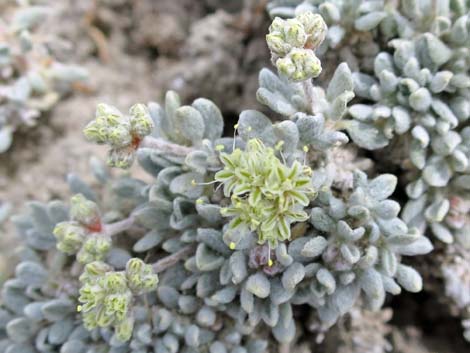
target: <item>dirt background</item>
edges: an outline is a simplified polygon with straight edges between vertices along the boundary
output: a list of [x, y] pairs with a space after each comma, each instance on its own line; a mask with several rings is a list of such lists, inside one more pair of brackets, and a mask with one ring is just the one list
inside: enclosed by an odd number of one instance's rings
[[[67, 50], [57, 53], [62, 60], [78, 63], [88, 69], [90, 76], [89, 84], [63, 100], [49, 113], [41, 118], [37, 127], [17, 132], [11, 150], [0, 156], [0, 202], [7, 201], [13, 204], [13, 213], [20, 211], [29, 200], [47, 201], [56, 198], [69, 198], [65, 177], [70, 171], [88, 180], [90, 156], [104, 157], [105, 149], [85, 142], [81, 130], [93, 117], [96, 104], [102, 102], [114, 105], [124, 112], [136, 102], [161, 101], [166, 90], [175, 89], [187, 104], [199, 96], [211, 99], [221, 108], [229, 131], [241, 110], [251, 108], [262, 109], [255, 100], [259, 68], [269, 65], [269, 55], [263, 38], [270, 23], [264, 10], [266, 0], [62, 0], [55, 5], [55, 13], [46, 25], [70, 44]], [[418, 295], [404, 294], [388, 301], [387, 308], [378, 313], [355, 310], [327, 333], [308, 337], [309, 341], [296, 348], [297, 352], [380, 353], [385, 352], [408, 353], [451, 353], [470, 352], [470, 346], [463, 341], [457, 310], [443, 298], [444, 286], [442, 278], [428, 270], [437, 264], [420, 258], [416, 264], [425, 275], [426, 290]], [[7, 223], [0, 231], [0, 274], [7, 275], [15, 263], [11, 254], [16, 242], [12, 225]], [[316, 323], [306, 318], [304, 328], [316, 329]], [[312, 337], [319, 342], [312, 347]], [[139, 173], [138, 168], [134, 168], [132, 173]]]

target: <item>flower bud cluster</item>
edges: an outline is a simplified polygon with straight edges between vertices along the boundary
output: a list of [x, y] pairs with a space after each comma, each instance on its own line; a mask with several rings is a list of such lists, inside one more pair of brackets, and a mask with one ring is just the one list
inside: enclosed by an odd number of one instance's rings
[[89, 330], [99, 327], [114, 327], [116, 338], [124, 342], [130, 339], [132, 335], [134, 324], [134, 319], [132, 315], [133, 300], [135, 295], [139, 295], [150, 292], [156, 289], [158, 282], [158, 276], [154, 274], [151, 265], [146, 264], [141, 260], [137, 258], [132, 258], [127, 263], [125, 271], [113, 271], [112, 267], [102, 262], [97, 261], [90, 263], [85, 267], [85, 271], [80, 277], [81, 286], [79, 300], [81, 304], [76, 310], [82, 312], [84, 325]]
[[314, 52], [324, 40], [327, 32], [327, 27], [323, 19], [320, 15], [309, 12], [305, 12], [292, 19], [285, 20], [278, 17], [275, 18], [269, 29], [269, 33], [266, 37], [267, 43], [272, 55], [272, 60], [280, 73], [288, 78], [292, 81], [299, 82], [307, 80], [318, 76], [322, 72], [321, 62], [316, 56]]
[[81, 194], [76, 194], [71, 199], [71, 205], [70, 212], [71, 220], [58, 223], [55, 227], [53, 233], [57, 240], [57, 249], [63, 252], [71, 255], [76, 254], [79, 262], [83, 264], [89, 263], [93, 261], [103, 260], [110, 249], [112, 244], [111, 237], [103, 233], [100, 213], [98, 207], [94, 202], [87, 199]]
[[136, 104], [130, 108], [129, 112], [130, 116], [125, 116], [115, 107], [104, 104], [99, 104], [96, 111], [95, 119], [86, 126], [84, 130], [84, 135], [88, 140], [98, 144], [108, 144], [111, 148], [108, 154], [108, 164], [113, 167], [128, 168], [132, 165], [135, 157], [135, 152], [143, 138], [152, 132], [154, 125], [147, 108], [144, 104]]

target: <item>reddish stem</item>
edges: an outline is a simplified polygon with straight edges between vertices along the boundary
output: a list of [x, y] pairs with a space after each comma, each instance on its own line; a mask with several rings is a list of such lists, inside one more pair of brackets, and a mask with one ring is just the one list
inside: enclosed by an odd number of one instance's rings
[[93, 223], [86, 225], [86, 229], [90, 231], [92, 233], [98, 233], [102, 231], [103, 227], [101, 221], [101, 219], [97, 218]]
[[139, 147], [141, 143], [142, 139], [139, 137], [135, 135], [134, 136], [133, 134], [132, 139], [131, 145], [134, 150], [137, 150]]

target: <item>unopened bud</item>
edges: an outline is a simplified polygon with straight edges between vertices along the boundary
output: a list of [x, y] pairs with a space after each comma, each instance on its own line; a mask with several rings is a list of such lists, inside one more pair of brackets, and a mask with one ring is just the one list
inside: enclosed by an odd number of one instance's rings
[[128, 282], [129, 287], [134, 294], [141, 294], [149, 292], [156, 289], [159, 280], [157, 275], [155, 274], [151, 265], [145, 263], [140, 259], [136, 258], [132, 258], [127, 262], [126, 267], [126, 275]]
[[131, 317], [126, 317], [120, 324], [116, 326], [116, 336], [121, 342], [125, 342], [131, 339], [134, 327], [134, 319]]
[[316, 50], [321, 44], [324, 40], [326, 36], [328, 29], [326, 24], [321, 15], [313, 13], [309, 11], [301, 14], [295, 18], [302, 24], [304, 29], [307, 34], [307, 40], [304, 47], [309, 49]]
[[154, 123], [147, 108], [144, 104], [136, 104], [130, 108], [131, 120], [130, 118], [131, 124], [132, 135], [142, 138], [148, 135], [150, 135], [154, 127]]
[[67, 254], [74, 254], [78, 252], [81, 247], [85, 238], [87, 231], [81, 226], [75, 222], [61, 222], [56, 225], [53, 231], [53, 233], [57, 240], [57, 249]]
[[130, 131], [130, 126], [126, 125], [128, 124], [124, 124], [109, 129], [108, 133], [107, 142], [109, 144], [114, 147], [122, 147], [127, 146], [131, 144], [133, 138]]
[[111, 247], [112, 243], [111, 237], [101, 234], [93, 234], [88, 236], [83, 245], [81, 249], [77, 255], [77, 259], [80, 263], [84, 264], [89, 263], [95, 261], [99, 261], [104, 260]]
[[294, 48], [303, 48], [307, 39], [307, 35], [303, 27], [302, 23], [294, 19], [284, 20], [278, 17], [276, 17], [271, 25], [269, 29], [269, 33], [266, 37], [268, 46], [272, 53], [274, 58], [278, 57], [282, 57], [286, 55]]
[[135, 157], [135, 151], [130, 145], [129, 147], [115, 148], [111, 149], [108, 153], [107, 162], [108, 166], [113, 167], [124, 169], [128, 169], [133, 164]]
[[280, 73], [285, 76], [290, 80], [296, 82], [304, 81], [318, 76], [322, 70], [321, 63], [312, 50], [304, 49], [293, 49], [285, 58], [281, 58], [276, 61], [276, 65]]
[[78, 222], [86, 226], [93, 226], [100, 222], [100, 214], [98, 206], [96, 203], [86, 198], [81, 194], [75, 194], [71, 199], [71, 204], [70, 215], [73, 220]]
[[98, 121], [98, 118], [104, 118], [106, 122], [109, 127], [114, 127], [120, 124], [121, 119], [122, 120], [123, 116], [122, 114], [116, 107], [102, 103], [101, 103], [97, 105], [95, 116], [95, 117]]

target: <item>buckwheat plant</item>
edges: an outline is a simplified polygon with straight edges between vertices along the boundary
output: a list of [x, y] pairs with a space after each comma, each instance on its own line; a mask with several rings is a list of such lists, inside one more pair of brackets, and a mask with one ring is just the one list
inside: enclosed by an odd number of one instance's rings
[[70, 65], [58, 62], [48, 47], [50, 41], [59, 41], [59, 38], [52, 38], [45, 24], [47, 17], [51, 15], [54, 7], [35, 5], [24, 5], [22, 6], [5, 6], [0, 26], [0, 153], [5, 152], [11, 145], [14, 131], [20, 128], [36, 125], [36, 121], [43, 113], [48, 111], [66, 94], [71, 92], [75, 86], [85, 81], [87, 77], [85, 69], [75, 65]]
[[321, 16], [307, 11], [290, 20], [275, 19], [266, 38], [278, 73], [262, 69], [257, 99], [272, 110], [271, 118], [258, 111], [246, 110], [241, 113], [233, 137], [223, 137], [224, 119], [219, 109], [209, 100], [201, 98], [184, 106], [175, 92], [167, 92], [164, 104], [134, 105], [127, 116], [109, 105], [99, 105], [95, 118], [84, 129], [85, 138], [95, 143], [108, 145], [110, 167], [129, 168], [137, 163], [154, 179], [149, 183], [126, 176], [113, 177], [103, 165], [93, 159], [92, 170], [101, 187], [99, 193], [72, 174], [68, 179], [73, 194], [70, 207], [56, 200], [46, 205], [33, 203], [28, 214], [14, 217], [26, 245], [15, 274], [3, 287], [0, 317], [0, 345], [8, 352], [147, 352], [258, 353], [276, 350], [278, 343], [285, 352], [310, 335], [299, 314], [306, 312], [319, 322], [318, 332], [326, 330], [351, 309], [366, 306], [377, 311], [384, 304], [387, 294], [398, 295], [402, 289], [417, 293], [422, 287], [422, 280], [417, 270], [402, 262], [404, 257], [426, 254], [432, 250], [431, 242], [416, 228], [410, 227], [399, 217], [400, 204], [392, 199], [398, 179], [392, 174], [373, 174], [370, 178], [352, 162], [342, 163], [354, 151], [344, 130], [349, 128], [348, 104], [354, 97], [354, 77], [346, 63], [339, 64], [325, 88], [313, 84], [312, 78], [320, 74], [321, 66], [315, 52], [327, 34], [327, 26]]

